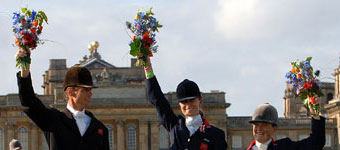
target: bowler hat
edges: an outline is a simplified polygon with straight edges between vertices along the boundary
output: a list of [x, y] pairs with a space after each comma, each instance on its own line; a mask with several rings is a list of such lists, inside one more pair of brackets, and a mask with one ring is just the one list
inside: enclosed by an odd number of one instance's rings
[[268, 103], [267, 103], [259, 105], [257, 108], [256, 108], [252, 117], [252, 120], [249, 121], [249, 123], [263, 122], [272, 124], [276, 126], [278, 125], [278, 114], [276, 108]]
[[10, 150], [21, 150], [22, 149], [21, 145], [19, 141], [15, 139], [12, 139], [9, 144]]
[[92, 77], [90, 71], [86, 68], [79, 65], [75, 65], [69, 69], [66, 73], [63, 85], [65, 91], [67, 87], [82, 87], [91, 88], [95, 88], [97, 87], [93, 85]]
[[201, 97], [201, 94], [198, 85], [194, 82], [190, 80], [186, 79], [185, 78], [177, 87], [176, 94], [178, 102], [184, 101], [186, 100], [193, 99], [199, 97]]

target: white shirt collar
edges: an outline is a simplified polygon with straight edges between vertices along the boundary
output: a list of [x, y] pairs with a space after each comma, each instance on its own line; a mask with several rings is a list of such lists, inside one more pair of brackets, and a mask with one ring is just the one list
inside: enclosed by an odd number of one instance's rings
[[269, 145], [272, 140], [273, 139], [269, 139], [268, 141], [263, 144], [257, 141], [256, 140], [256, 144], [255, 144], [259, 150], [267, 150], [267, 149]]
[[203, 123], [202, 119], [200, 115], [196, 115], [198, 116], [192, 116], [194, 117], [189, 116], [185, 116], [186, 125], [197, 125], [201, 126]]
[[81, 111], [76, 110], [68, 104], [66, 105], [68, 106], [66, 106], [69, 111], [73, 114], [73, 117], [77, 118], [81, 118], [85, 116], [86, 115], [85, 112], [85, 108]]
[[202, 119], [200, 115], [196, 115], [198, 116], [188, 117], [190, 116], [185, 116], [186, 127], [187, 127], [190, 133], [190, 136], [192, 136], [203, 123]]
[[79, 131], [82, 137], [84, 135], [86, 131], [89, 126], [91, 121], [91, 117], [89, 117], [89, 116], [85, 114], [85, 107], [82, 111], [78, 111], [73, 108], [69, 105], [67, 103], [67, 109], [71, 112], [73, 116], [76, 121], [76, 123], [78, 127]]

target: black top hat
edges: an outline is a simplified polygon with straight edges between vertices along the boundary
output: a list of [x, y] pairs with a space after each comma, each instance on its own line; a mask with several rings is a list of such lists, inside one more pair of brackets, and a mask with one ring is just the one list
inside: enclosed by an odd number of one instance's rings
[[178, 102], [184, 101], [187, 100], [196, 98], [201, 97], [201, 94], [198, 85], [194, 82], [187, 79], [184, 79], [177, 87], [176, 94]]
[[74, 65], [74, 66], [70, 68], [67, 72], [65, 76], [64, 82], [63, 85], [65, 91], [67, 87], [82, 87], [91, 88], [95, 88], [97, 87], [93, 85], [92, 77], [90, 71], [86, 68], [79, 65]]

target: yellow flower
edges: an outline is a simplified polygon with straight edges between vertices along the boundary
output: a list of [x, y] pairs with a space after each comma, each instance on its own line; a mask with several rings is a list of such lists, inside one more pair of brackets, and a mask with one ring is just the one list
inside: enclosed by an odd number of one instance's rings
[[135, 19], [139, 19], [140, 18], [138, 14], [137, 16], [136, 14]]

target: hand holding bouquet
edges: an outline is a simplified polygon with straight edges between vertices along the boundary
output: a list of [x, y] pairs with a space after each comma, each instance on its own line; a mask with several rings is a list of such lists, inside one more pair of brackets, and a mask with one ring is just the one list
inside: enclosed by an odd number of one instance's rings
[[301, 62], [295, 61], [291, 62], [292, 68], [286, 75], [286, 77], [288, 80], [288, 84], [292, 84], [295, 89], [296, 87], [296, 92], [297, 94], [304, 104], [306, 106], [310, 109], [312, 114], [317, 115], [321, 112], [321, 108], [319, 103], [319, 97], [323, 96], [323, 94], [320, 87], [320, 82], [315, 78], [319, 76], [320, 71], [316, 71], [314, 75], [313, 72], [313, 68], [310, 63], [312, 57], [308, 57], [305, 61], [299, 61]]
[[134, 35], [132, 38], [132, 40], [129, 45], [130, 47], [130, 54], [135, 57], [137, 56], [138, 59], [136, 63], [136, 66], [146, 66], [148, 56], [151, 57], [154, 55], [152, 54], [157, 52], [158, 45], [156, 45], [155, 32], [158, 32], [158, 28], [159, 28], [163, 27], [159, 23], [156, 18], [153, 17], [154, 13], [153, 14], [151, 7], [148, 11], [144, 12], [141, 11], [143, 10], [138, 10], [135, 18], [134, 23], [126, 22], [127, 27]]
[[26, 51], [26, 55], [22, 57], [17, 57], [20, 55], [17, 55], [16, 60], [17, 64], [15, 65], [18, 67], [22, 67], [27, 70], [27, 66], [31, 63], [30, 53], [32, 49], [33, 51], [37, 46], [37, 44], [42, 43], [39, 39], [39, 35], [40, 35], [43, 29], [43, 25], [42, 27], [43, 22], [47, 22], [48, 20], [46, 15], [43, 11], [39, 10], [40, 11], [28, 10], [27, 8], [23, 8], [22, 7], [21, 12], [14, 12], [13, 21], [13, 30], [15, 37], [15, 45], [25, 50]]

